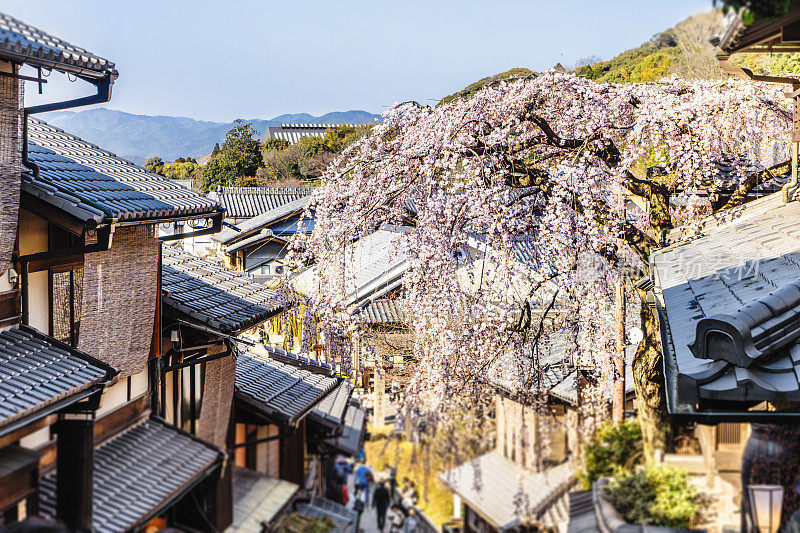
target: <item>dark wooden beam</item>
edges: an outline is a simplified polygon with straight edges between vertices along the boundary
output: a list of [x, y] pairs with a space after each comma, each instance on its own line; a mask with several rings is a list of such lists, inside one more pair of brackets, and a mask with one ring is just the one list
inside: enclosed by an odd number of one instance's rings
[[86, 222], [78, 218], [68, 214], [32, 195], [23, 191], [20, 198], [20, 207], [39, 217], [49, 221], [76, 235], [81, 235], [86, 226]]
[[57, 438], [56, 518], [72, 529], [84, 528], [88, 530], [92, 530], [93, 486], [94, 448], [94, 421], [90, 419], [61, 419], [55, 425]]

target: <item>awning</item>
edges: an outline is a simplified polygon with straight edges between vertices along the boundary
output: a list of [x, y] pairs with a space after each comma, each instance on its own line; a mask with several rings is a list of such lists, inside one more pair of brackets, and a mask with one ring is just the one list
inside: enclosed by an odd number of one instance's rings
[[320, 374], [277, 361], [251, 351], [239, 354], [237, 361], [235, 389], [236, 400], [243, 403], [248, 410], [274, 422], [295, 425], [339, 384], [339, 380], [332, 376]]
[[[97, 447], [94, 454], [93, 530], [100, 532], [114, 532], [125, 531], [142, 524], [159, 515], [214, 472], [221, 463], [224, 454], [220, 450], [155, 418], [151, 418], [139, 423]], [[41, 479], [40, 513], [45, 517], [54, 518], [56, 509], [56, 471]]]
[[342, 453], [351, 456], [357, 456], [364, 441], [366, 430], [366, 414], [363, 408], [352, 402], [348, 407], [344, 417], [344, 427], [340, 436], [333, 438], [326, 439], [325, 443]]
[[57, 411], [65, 408], [101, 390], [106, 382], [112, 379], [116, 372], [112, 367], [35, 330], [22, 324], [0, 332], [0, 437]]
[[262, 533], [288, 504], [299, 490], [299, 485], [247, 469], [233, 466], [234, 521], [226, 531], [233, 533]]
[[[538, 519], [547, 513], [549, 507], [564, 496], [575, 483], [575, 477], [568, 462], [549, 468], [542, 472], [531, 472], [503, 456], [501, 452], [495, 450], [439, 475], [441, 481], [462, 498], [465, 503], [498, 530], [511, 530], [526, 518]], [[520, 494], [524, 503], [523, 508], [516, 508], [514, 501], [520, 501]]]

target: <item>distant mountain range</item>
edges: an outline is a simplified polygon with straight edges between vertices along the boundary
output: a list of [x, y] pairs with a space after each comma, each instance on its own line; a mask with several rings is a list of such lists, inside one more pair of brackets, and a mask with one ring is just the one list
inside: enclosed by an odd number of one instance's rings
[[[138, 115], [102, 108], [77, 111], [61, 111], [44, 114], [42, 118], [50, 124], [141, 165], [151, 156], [158, 156], [167, 161], [186, 156], [195, 157], [210, 153], [216, 143], [224, 140], [226, 132], [232, 127], [232, 123], [207, 122], [184, 117]], [[259, 132], [262, 136], [267, 126], [277, 126], [283, 123], [362, 124], [379, 122], [380, 115], [358, 110], [332, 112], [318, 117], [305, 113], [281, 115], [268, 120], [260, 119], [249, 120]]]

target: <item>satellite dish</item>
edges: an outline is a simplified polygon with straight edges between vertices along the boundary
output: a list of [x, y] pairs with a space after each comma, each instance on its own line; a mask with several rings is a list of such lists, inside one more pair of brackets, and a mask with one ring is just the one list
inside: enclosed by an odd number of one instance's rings
[[641, 342], [644, 337], [643, 331], [638, 327], [634, 327], [629, 330], [629, 341], [633, 344], [637, 344], [637, 345]]

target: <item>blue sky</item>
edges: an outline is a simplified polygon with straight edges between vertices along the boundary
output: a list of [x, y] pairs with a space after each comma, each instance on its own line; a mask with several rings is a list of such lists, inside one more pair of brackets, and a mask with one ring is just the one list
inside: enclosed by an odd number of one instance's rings
[[[413, 100], [430, 103], [482, 77], [516, 67], [544, 70], [559, 62], [569, 66], [582, 57], [596, 55], [606, 59], [635, 46], [690, 15], [711, 8], [711, 0], [559, 0], [441, 0], [390, 2], [383, 0], [354, 1], [159, 0], [3, 0], [2, 11], [115, 62], [120, 73], [109, 108], [140, 114], [187, 116], [203, 120], [229, 121], [237, 117], [267, 118], [284, 113], [307, 112], [317, 115], [336, 110], [362, 109], [379, 113], [396, 101]], [[29, 88], [29, 103], [84, 95], [88, 87], [53, 75], [42, 100]]]

